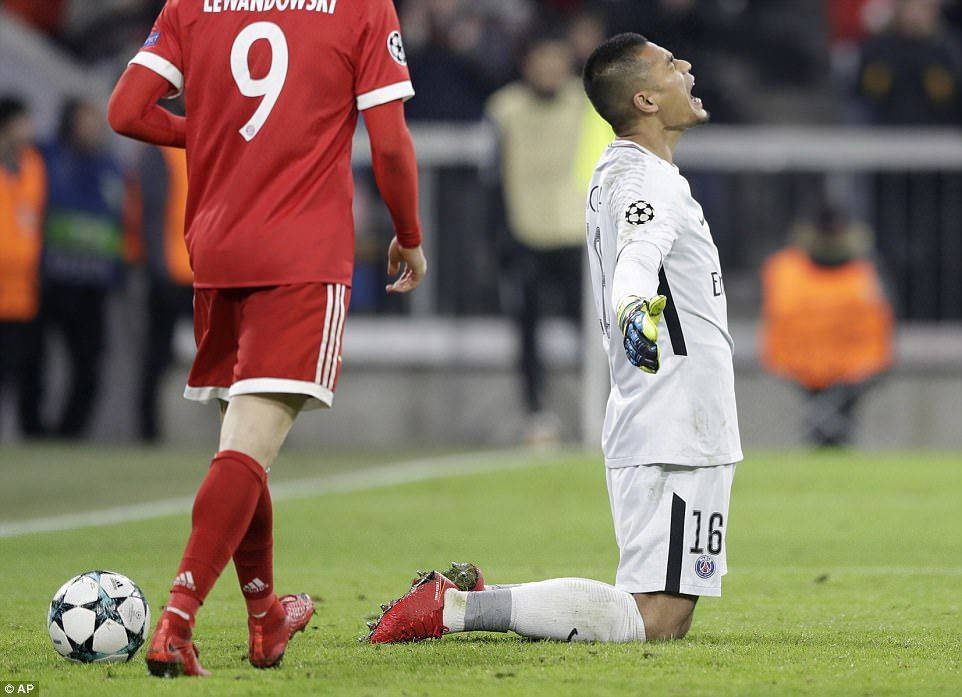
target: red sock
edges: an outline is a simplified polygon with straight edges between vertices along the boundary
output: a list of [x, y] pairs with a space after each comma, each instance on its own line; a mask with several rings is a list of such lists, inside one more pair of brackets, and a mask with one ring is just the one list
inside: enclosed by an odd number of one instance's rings
[[266, 490], [266, 473], [257, 462], [245, 454], [235, 451], [221, 451], [214, 457], [209, 471], [199, 489], [194, 502], [192, 516], [192, 531], [172, 587], [168, 608], [171, 614], [192, 625], [195, 614], [245, 535], [262, 493]]
[[234, 553], [233, 558], [240, 586], [247, 605], [248, 613], [253, 616], [262, 616], [271, 608], [275, 600], [273, 584], [273, 571], [272, 504], [269, 489], [265, 486], [259, 499], [245, 536]]
[[194, 625], [196, 613], [201, 603], [194, 597], [180, 591], [171, 591], [165, 610], [169, 615], [172, 626], [176, 629], [178, 634], [184, 636], [190, 637]]

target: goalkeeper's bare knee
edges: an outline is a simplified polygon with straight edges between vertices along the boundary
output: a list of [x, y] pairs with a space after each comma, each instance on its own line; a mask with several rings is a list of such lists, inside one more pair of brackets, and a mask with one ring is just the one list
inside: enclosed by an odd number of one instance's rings
[[674, 640], [683, 638], [691, 627], [697, 596], [674, 594], [661, 592], [657, 593], [643, 593], [633, 594], [644, 622], [647, 641], [662, 640]]

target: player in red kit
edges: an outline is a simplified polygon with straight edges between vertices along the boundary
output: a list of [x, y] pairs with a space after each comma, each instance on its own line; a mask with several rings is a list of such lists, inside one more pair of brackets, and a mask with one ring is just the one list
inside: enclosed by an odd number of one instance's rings
[[[275, 596], [272, 561], [272, 515], [267, 473], [300, 410], [331, 406], [341, 364], [341, 340], [349, 302], [354, 253], [350, 151], [359, 112], [363, 112], [371, 143], [376, 180], [397, 230], [389, 250], [388, 273], [401, 275], [386, 290], [401, 293], [415, 289], [426, 271], [417, 212], [417, 176], [413, 148], [403, 114], [403, 101], [414, 95], [392, 0], [168, 0], [144, 45], [121, 78], [111, 99], [108, 116], [115, 131], [157, 145], [186, 147], [189, 172], [185, 233], [194, 274], [196, 356], [184, 395], [189, 399], [220, 402], [223, 412], [219, 449], [194, 501], [191, 535], [147, 654], [148, 667], [154, 675], [205, 675], [191, 638], [196, 613], [228, 561], [233, 558], [249, 613], [250, 663], [261, 668], [279, 664], [290, 636], [305, 627], [314, 610], [308, 595]], [[187, 116], [179, 119], [156, 102], [184, 90]]]

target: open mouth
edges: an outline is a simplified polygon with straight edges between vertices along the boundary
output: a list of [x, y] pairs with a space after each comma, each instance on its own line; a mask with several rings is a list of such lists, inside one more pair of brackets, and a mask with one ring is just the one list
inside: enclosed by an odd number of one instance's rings
[[694, 86], [695, 82], [692, 76], [691, 82], [688, 88], [688, 94], [689, 100], [694, 109], [702, 109], [703, 107], [702, 100], [692, 94], [692, 90]]

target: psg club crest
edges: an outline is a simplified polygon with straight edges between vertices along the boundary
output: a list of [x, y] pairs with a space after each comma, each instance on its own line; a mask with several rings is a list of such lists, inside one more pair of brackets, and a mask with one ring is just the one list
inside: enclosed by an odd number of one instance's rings
[[400, 32], [395, 30], [390, 33], [387, 40], [387, 47], [392, 58], [400, 65], [406, 65], [406, 56]]
[[655, 215], [654, 210], [650, 203], [641, 200], [633, 203], [627, 208], [625, 215], [626, 220], [629, 224], [639, 226], [647, 223], [653, 220]]
[[708, 555], [702, 555], [695, 560], [695, 572], [697, 576], [703, 579], [707, 579], [714, 575], [716, 568], [716, 564], [713, 558]]

